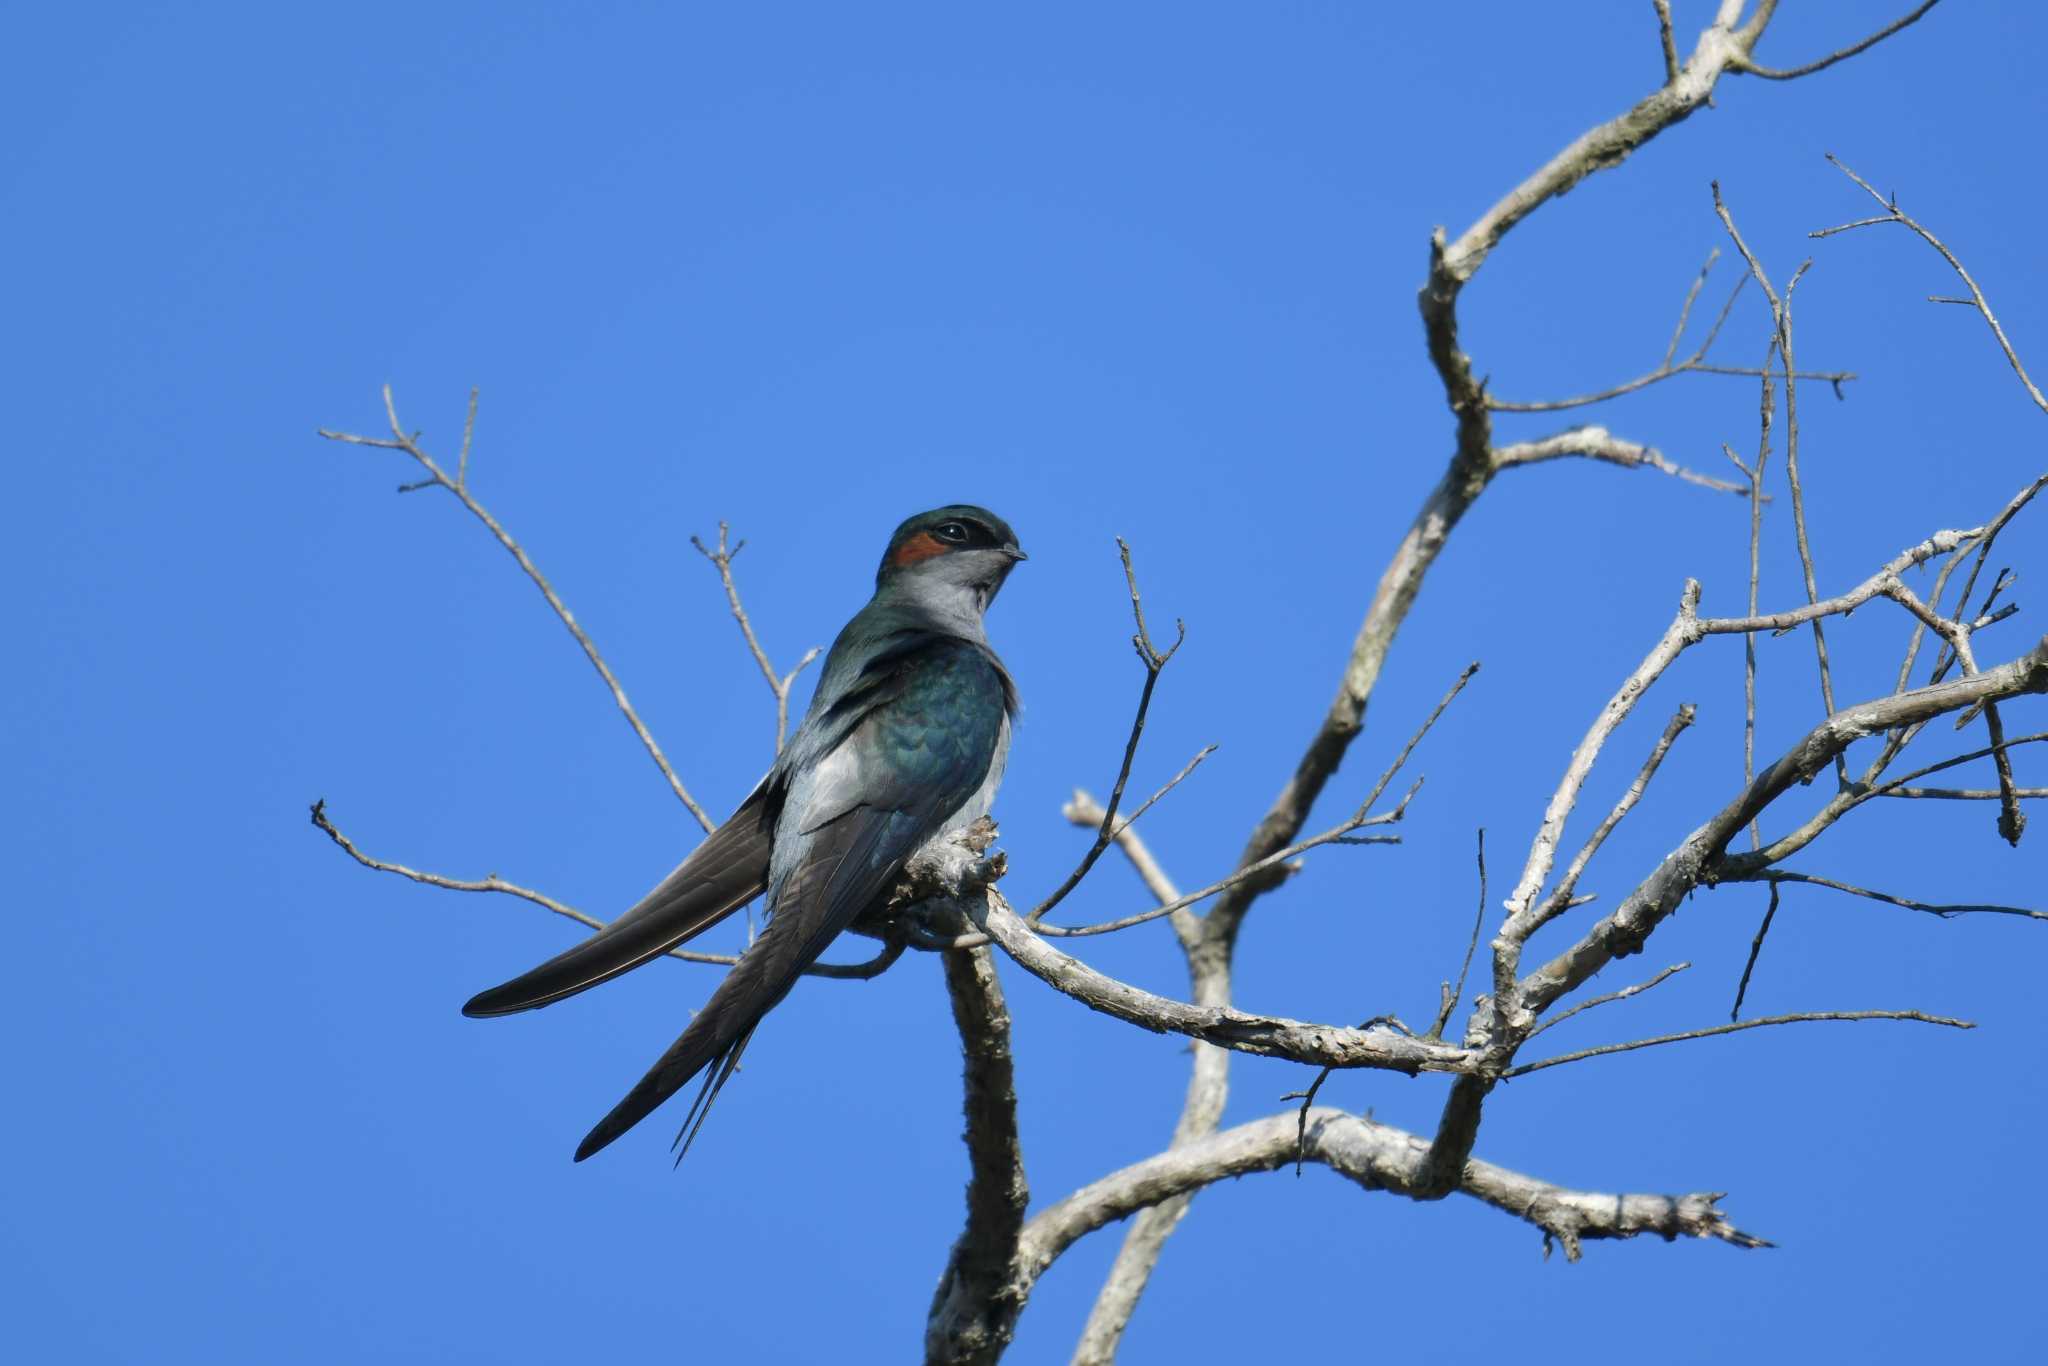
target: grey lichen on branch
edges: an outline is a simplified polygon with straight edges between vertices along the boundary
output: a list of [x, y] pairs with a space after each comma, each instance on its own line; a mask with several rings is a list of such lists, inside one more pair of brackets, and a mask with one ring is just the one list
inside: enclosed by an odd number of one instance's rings
[[[1033, 1277], [1080, 1236], [1157, 1201], [1218, 1181], [1292, 1166], [1299, 1153], [1370, 1189], [1414, 1196], [1425, 1182], [1429, 1143], [1415, 1134], [1327, 1107], [1316, 1107], [1307, 1114], [1305, 1143], [1297, 1138], [1297, 1115], [1291, 1110], [1238, 1126], [1114, 1172], [1034, 1216], [1024, 1230], [1021, 1252]], [[1563, 1246], [1569, 1260], [1578, 1260], [1583, 1242], [1652, 1234], [1669, 1240], [1681, 1237], [1710, 1238], [1753, 1250], [1772, 1244], [1733, 1226], [1718, 1209], [1719, 1194], [1672, 1196], [1582, 1192], [1560, 1187], [1474, 1158], [1465, 1163], [1458, 1192], [1532, 1224]]]
[[993, 1361], [1006, 1345], [1029, 1292], [1016, 1283], [1017, 1247], [1030, 1197], [1017, 1119], [1017, 1103], [1008, 1011], [989, 948], [947, 951], [943, 956], [948, 994], [963, 1050], [965, 1134], [970, 1171], [966, 1194], [967, 1221], [953, 1248], [927, 1317], [927, 1360], [947, 1362]]

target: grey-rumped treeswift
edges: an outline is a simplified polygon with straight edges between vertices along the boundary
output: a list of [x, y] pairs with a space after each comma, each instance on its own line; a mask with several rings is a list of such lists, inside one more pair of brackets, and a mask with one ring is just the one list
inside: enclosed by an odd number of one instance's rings
[[578, 1162], [613, 1142], [701, 1072], [705, 1083], [683, 1129], [692, 1136], [759, 1023], [843, 928], [886, 901], [904, 865], [922, 846], [987, 814], [1003, 772], [1017, 694], [984, 632], [983, 615], [1022, 553], [1010, 526], [984, 508], [954, 504], [914, 516], [895, 529], [877, 573], [874, 596], [843, 629], [827, 654], [810, 708], [769, 772], [738, 809], [635, 907], [568, 951], [466, 1003], [464, 1014], [484, 1018], [549, 1005], [640, 965], [700, 933], [765, 891], [769, 921], [675, 1043], [581, 1142]]

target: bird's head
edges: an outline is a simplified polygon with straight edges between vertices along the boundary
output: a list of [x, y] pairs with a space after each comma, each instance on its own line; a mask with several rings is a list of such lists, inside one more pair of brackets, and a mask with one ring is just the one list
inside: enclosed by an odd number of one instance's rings
[[977, 610], [985, 610], [1016, 563], [1026, 558], [1008, 524], [989, 510], [971, 505], [950, 505], [914, 515], [894, 531], [877, 573], [877, 591], [893, 587], [921, 595], [972, 595]]

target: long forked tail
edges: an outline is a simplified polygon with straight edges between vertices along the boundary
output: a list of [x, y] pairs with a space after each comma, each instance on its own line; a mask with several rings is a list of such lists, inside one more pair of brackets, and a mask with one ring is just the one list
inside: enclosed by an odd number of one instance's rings
[[683, 1033], [622, 1100], [587, 1135], [576, 1152], [578, 1162], [604, 1148], [709, 1067], [705, 1089], [684, 1125], [692, 1138], [716, 1096], [736, 1067], [740, 1054], [760, 1020], [777, 1004], [838, 933], [887, 889], [908, 850], [893, 847], [909, 840], [890, 840], [893, 813], [859, 807], [808, 833], [801, 861], [770, 893], [774, 905], [768, 927], [741, 957]]
[[[684, 1032], [619, 1103], [584, 1137], [574, 1156], [579, 1163], [609, 1145], [645, 1118], [702, 1071], [706, 1082], [684, 1122], [684, 1133], [677, 1136], [684, 1153], [709, 1111], [710, 1105], [738, 1065], [739, 1059], [761, 1017], [786, 994], [793, 977], [774, 985], [757, 980], [762, 974], [746, 972], [750, 964], [743, 958]], [[755, 947], [767, 942], [767, 932]]]

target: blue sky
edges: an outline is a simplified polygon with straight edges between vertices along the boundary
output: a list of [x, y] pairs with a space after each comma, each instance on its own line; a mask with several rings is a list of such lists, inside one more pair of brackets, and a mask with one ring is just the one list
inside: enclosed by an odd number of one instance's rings
[[[1138, 684], [1112, 536], [1132, 541], [1155, 620], [1187, 619], [1133, 783], [1148, 790], [1211, 741], [1219, 753], [1145, 824], [1184, 885], [1220, 875], [1326, 705], [1372, 584], [1451, 446], [1413, 305], [1432, 226], [1461, 227], [1575, 134], [1648, 92], [1661, 74], [1650, 6], [1468, 8], [1455, 26], [1425, 6], [363, 6], [16, 12], [0, 166], [11, 266], [0, 346], [14, 397], [4, 570], [16, 593], [4, 748], [17, 981], [0, 1012], [13, 1105], [0, 1300], [28, 1358], [66, 1361], [905, 1360], [962, 1212], [957, 1049], [935, 963], [915, 956], [873, 984], [805, 983], [763, 1032], [684, 1169], [670, 1171], [661, 1121], [578, 1167], [569, 1151], [711, 990], [714, 970], [662, 963], [559, 1008], [494, 1023], [460, 1019], [460, 1001], [566, 945], [573, 928], [518, 902], [428, 890], [352, 866], [305, 822], [314, 797], [371, 853], [467, 877], [496, 871], [603, 915], [629, 904], [697, 838], [573, 646], [505, 555], [444, 494], [395, 495], [403, 458], [319, 441], [316, 426], [376, 431], [384, 382], [433, 450], [452, 452], [469, 386], [482, 388], [472, 484], [552, 575], [699, 796], [727, 810], [768, 762], [773, 711], [690, 537], [728, 519], [749, 544], [737, 568], [766, 646], [785, 667], [859, 607], [888, 528], [939, 501], [993, 505], [1032, 551], [990, 619], [1027, 702], [1000, 810], [1019, 897], [1056, 883], [1086, 842], [1057, 812], [1072, 785], [1107, 788]], [[1789, 893], [1751, 991], [1752, 1011], [1915, 1007], [1977, 1019], [1974, 1034], [1883, 1024], [1775, 1030], [1563, 1068], [1511, 1084], [1489, 1106], [1481, 1156], [1590, 1190], [1726, 1190], [1732, 1217], [1781, 1248], [1610, 1243], [1545, 1263], [1535, 1231], [1466, 1200], [1421, 1207], [1312, 1172], [1245, 1179], [1201, 1195], [1130, 1330], [1130, 1361], [1242, 1359], [1282, 1343], [1410, 1360], [1487, 1360], [1542, 1316], [1600, 1355], [1652, 1343], [1662, 1359], [2024, 1360], [2037, 1283], [2038, 981], [2048, 926], [2000, 918], [1942, 921], [1805, 889]], [[1801, 363], [1859, 372], [1845, 399], [1803, 394], [1804, 456], [1822, 587], [1843, 588], [1934, 528], [1976, 524], [2043, 468], [2043, 426], [1972, 313], [1925, 303], [1954, 278], [1903, 231], [1804, 237], [1869, 205], [1821, 156], [1834, 151], [1947, 237], [1990, 293], [2019, 348], [2048, 370], [2035, 160], [2048, 17], [2031, 5], [1949, 6], [1854, 63], [1790, 86], [1731, 79], [1704, 112], [1517, 229], [1464, 297], [1465, 344], [1502, 397], [1578, 393], [1647, 369], [1718, 230], [1711, 179], [1778, 280], [1814, 255], [1798, 294]], [[1239, 1002], [1308, 1019], [1427, 1014], [1470, 926], [1474, 827], [1486, 827], [1499, 896], [1574, 742], [1698, 576], [1717, 614], [1745, 593], [1745, 505], [1656, 475], [1561, 463], [1501, 479], [1435, 569], [1318, 820], [1336, 820], [1466, 661], [1486, 667], [1415, 763], [1429, 777], [1396, 849], [1330, 849], [1256, 911], [1240, 955]], [[1092, 1015], [1009, 969], [1032, 1189], [1043, 1202], [1165, 1143], [1186, 1077], [1183, 1047]], [[1610, 904], [1740, 782], [1740, 647], [1693, 654], [1623, 730], [1588, 795], [1603, 810], [1680, 700], [1702, 718], [1584, 884]], [[2041, 902], [2043, 829], [2012, 851], [1979, 804], [1896, 803], [1831, 834], [1798, 866], [1930, 900]], [[1686, 959], [1691, 972], [1547, 1038], [1579, 1046], [1723, 1020], [1763, 893], [1703, 892], [1603, 989]], [[1749, 382], [1687, 376], [1589, 416], [1708, 472], [1756, 439]], [[1064, 1361], [1121, 1231], [1083, 1242], [1039, 1286], [1012, 1360]], [[1809, 644], [1763, 641], [1762, 746], [1775, 753], [1818, 718]], [[1831, 635], [1844, 695], [1885, 692], [1905, 627], [1879, 603]], [[1789, 65], [1877, 25], [1892, 6], [1787, 6], [1763, 56]], [[1427, 1131], [1445, 1083], [1356, 1073], [1322, 1099]], [[1092, 962], [1159, 991], [1184, 987], [1165, 926], [1088, 942]], [[1231, 1122], [1275, 1112], [1302, 1069], [1249, 1058], [1235, 1068]], [[1068, 906], [1091, 920], [1144, 904], [1129, 870], [1108, 861]], [[1784, 499], [1768, 511], [1765, 602], [1799, 598]], [[1753, 293], [1737, 305], [1718, 354], [1755, 365], [1768, 323]], [[2037, 520], [2002, 543], [2028, 609], [2046, 566]], [[1980, 639], [1986, 660], [2013, 656], [2043, 629], [2032, 609]], [[1504, 437], [1546, 435], [1556, 418], [1503, 419]]]

